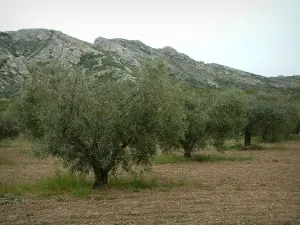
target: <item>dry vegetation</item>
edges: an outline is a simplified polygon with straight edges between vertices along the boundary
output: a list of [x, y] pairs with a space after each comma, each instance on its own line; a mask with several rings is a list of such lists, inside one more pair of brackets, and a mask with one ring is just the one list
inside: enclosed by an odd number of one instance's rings
[[[158, 164], [153, 166], [153, 171], [146, 175], [150, 179], [156, 176], [155, 187], [150, 189], [136, 190], [114, 187], [99, 191], [94, 191], [85, 197], [76, 197], [66, 194], [53, 196], [46, 198], [32, 194], [16, 196], [8, 193], [2, 193], [0, 199], [0, 224], [138, 224], [300, 224], [300, 142], [282, 142], [284, 143], [264, 145], [263, 150], [251, 151], [225, 151], [224, 156], [250, 156], [255, 159], [250, 161], [203, 162], [205, 163], [186, 161], [170, 164]], [[32, 157], [29, 153], [30, 145], [22, 140], [11, 145], [0, 147], [0, 189], [10, 184], [19, 184], [37, 181], [54, 175], [61, 166], [59, 161], [52, 158], [40, 159]], [[161, 184], [171, 184], [176, 181], [180, 182], [163, 189]]]

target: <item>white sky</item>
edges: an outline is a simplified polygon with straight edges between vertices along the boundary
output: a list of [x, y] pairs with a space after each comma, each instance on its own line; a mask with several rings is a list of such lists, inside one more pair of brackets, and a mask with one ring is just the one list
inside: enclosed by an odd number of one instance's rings
[[26, 28], [45, 28], [59, 30], [69, 35], [93, 43], [95, 37], [137, 39], [152, 47], [158, 48], [166, 46], [171, 46], [197, 60], [201, 61], [218, 63], [265, 76], [288, 75], [300, 74], [300, 0], [179, 0], [154, 0], [150, 1], [136, 0], [60, 0], [0, 0], [0, 31], [16, 30]]

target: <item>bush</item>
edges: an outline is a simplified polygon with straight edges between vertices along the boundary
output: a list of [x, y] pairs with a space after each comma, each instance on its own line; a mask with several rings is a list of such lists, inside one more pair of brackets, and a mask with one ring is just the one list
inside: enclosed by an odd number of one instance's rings
[[12, 138], [16, 137], [19, 133], [19, 128], [17, 123], [15, 119], [10, 113], [6, 111], [7, 112], [1, 113], [0, 114], [0, 141], [7, 138]]
[[289, 135], [287, 138], [287, 140], [294, 141], [300, 141], [300, 135]]

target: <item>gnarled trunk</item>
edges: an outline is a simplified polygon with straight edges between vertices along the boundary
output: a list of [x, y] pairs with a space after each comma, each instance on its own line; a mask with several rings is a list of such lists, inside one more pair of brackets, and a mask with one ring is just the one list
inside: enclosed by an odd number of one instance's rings
[[195, 142], [196, 141], [191, 140], [190, 138], [186, 137], [185, 141], [184, 139], [180, 140], [181, 145], [184, 151], [184, 157], [187, 158], [191, 158], [191, 154], [193, 151], [194, 146]]
[[251, 133], [247, 130], [245, 130], [245, 141], [244, 139], [245, 142], [244, 143], [245, 147], [251, 146]]
[[[121, 151], [125, 149], [129, 144], [130, 142], [130, 138], [129, 140], [123, 141], [121, 146], [113, 151], [110, 161], [110, 163], [106, 166], [104, 168], [98, 165], [96, 161], [92, 160], [91, 156], [90, 158], [90, 162], [92, 166], [94, 172], [95, 180], [94, 184], [93, 189], [97, 189], [105, 187], [108, 183], [108, 174], [113, 168], [115, 166], [116, 160]], [[97, 148], [97, 145], [95, 140], [94, 143], [95, 148]]]
[[98, 189], [106, 186], [108, 182], [108, 175], [109, 171], [104, 169], [96, 169], [94, 168], [95, 181], [93, 187], [93, 189]]
[[192, 150], [189, 148], [184, 148], [184, 157], [187, 158], [191, 158], [191, 154]]

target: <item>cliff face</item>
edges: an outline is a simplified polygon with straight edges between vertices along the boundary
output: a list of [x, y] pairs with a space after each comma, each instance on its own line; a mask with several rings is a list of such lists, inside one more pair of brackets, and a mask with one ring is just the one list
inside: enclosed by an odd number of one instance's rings
[[216, 64], [207, 64], [192, 59], [186, 55], [178, 52], [171, 47], [165, 47], [161, 49], [155, 49], [150, 47], [139, 41], [135, 41], [122, 39], [107, 39], [100, 37], [96, 38], [94, 44], [88, 43], [69, 36], [58, 31], [43, 29], [25, 29], [23, 30], [4, 32], [0, 32], [0, 98], [9, 97], [18, 93], [21, 88], [23, 79], [28, 75], [28, 68], [33, 65], [54, 63], [68, 68], [73, 67], [77, 67], [101, 79], [134, 79], [131, 75], [133, 69], [140, 67], [143, 63], [158, 59], [164, 60], [171, 75], [180, 80], [186, 81], [191, 85], [199, 87], [232, 87], [247, 88], [251, 87], [300, 88], [300, 76], [268, 78]]

